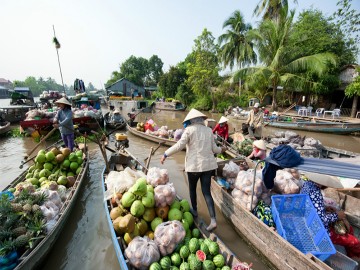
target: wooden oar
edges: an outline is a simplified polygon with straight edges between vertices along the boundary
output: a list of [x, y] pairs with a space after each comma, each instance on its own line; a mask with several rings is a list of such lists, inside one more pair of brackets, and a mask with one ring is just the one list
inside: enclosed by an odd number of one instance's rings
[[43, 142], [49, 137], [56, 131], [56, 128], [53, 128], [47, 135], [40, 140], [40, 141], [24, 158], [25, 160], [40, 146], [42, 142]]

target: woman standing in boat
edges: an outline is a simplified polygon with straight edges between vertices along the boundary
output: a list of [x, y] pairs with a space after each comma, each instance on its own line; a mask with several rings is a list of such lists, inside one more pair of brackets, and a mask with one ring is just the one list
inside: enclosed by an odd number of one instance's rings
[[196, 191], [197, 183], [200, 177], [201, 186], [203, 195], [205, 198], [211, 219], [211, 224], [206, 228], [209, 232], [217, 227], [215, 213], [214, 202], [210, 191], [211, 181], [211, 177], [217, 165], [214, 153], [219, 154], [227, 149], [224, 147], [218, 147], [215, 142], [211, 129], [205, 126], [204, 120], [208, 117], [193, 108], [184, 119], [183, 123], [188, 123], [189, 120], [191, 124], [187, 126], [179, 141], [173, 146], [166, 150], [160, 161], [162, 165], [166, 158], [180, 151], [186, 147], [185, 169], [188, 177], [190, 197], [192, 206], [192, 213], [196, 218], [197, 214], [197, 196]]
[[61, 135], [62, 139], [64, 142], [65, 146], [69, 148], [72, 152], [74, 148], [74, 134], [73, 119], [72, 121], [73, 114], [71, 108], [71, 103], [65, 98], [61, 98], [55, 102], [60, 109], [59, 110], [56, 115], [54, 119], [54, 125], [52, 125], [56, 128], [59, 128]]
[[260, 109], [259, 107], [260, 105], [259, 103], [255, 103], [253, 110], [251, 110], [248, 118], [246, 122], [249, 126], [248, 128], [248, 132], [250, 137], [250, 139], [260, 139], [262, 135], [262, 125], [264, 120], [263, 117], [263, 113]]
[[228, 124], [227, 125], [228, 120], [226, 117], [222, 116], [219, 121], [216, 125], [213, 130], [212, 130], [214, 134], [216, 134], [224, 140], [228, 142], [228, 143], [232, 143], [233, 141], [233, 139], [229, 137], [229, 132], [228, 134], [229, 129]]

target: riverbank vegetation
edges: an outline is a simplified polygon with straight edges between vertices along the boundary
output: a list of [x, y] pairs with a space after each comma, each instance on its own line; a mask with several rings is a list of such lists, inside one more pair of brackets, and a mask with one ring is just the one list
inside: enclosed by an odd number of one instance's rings
[[313, 9], [304, 10], [295, 18], [296, 9], [289, 9], [288, 1], [261, 0], [253, 13], [261, 19], [257, 25], [246, 23], [240, 9], [236, 10], [225, 20], [223, 25], [224, 33], [217, 38], [205, 28], [199, 36], [195, 39], [193, 48], [186, 58], [175, 66], [171, 66], [167, 72], [162, 72], [163, 63], [159, 57], [155, 55], [149, 60], [132, 56], [120, 66], [120, 71], [114, 71], [108, 84], [124, 77], [141, 86], [158, 86], [158, 90], [153, 94], [152, 98], [161, 97], [174, 98], [181, 101], [190, 107], [205, 110], [211, 110], [223, 112], [228, 106], [236, 106], [247, 107], [249, 98], [258, 98], [263, 105], [267, 97], [271, 101], [272, 109], [276, 110], [278, 105], [287, 106], [294, 102], [292, 93], [300, 93], [306, 97], [306, 104], [311, 104], [320, 95], [329, 95], [340, 86], [339, 74], [343, 66], [354, 63], [359, 52], [358, 42], [359, 42], [360, 13], [351, 7], [352, 0], [338, 0], [338, 10], [331, 16], [324, 15], [322, 11]]

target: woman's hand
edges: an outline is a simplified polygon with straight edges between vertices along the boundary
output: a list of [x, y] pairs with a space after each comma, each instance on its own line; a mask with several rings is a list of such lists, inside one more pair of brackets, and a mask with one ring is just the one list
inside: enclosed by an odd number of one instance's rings
[[166, 157], [167, 156], [163, 155], [160, 160], [161, 164], [164, 164]]
[[53, 127], [57, 129], [58, 127], [59, 129], [59, 124], [55, 124], [57, 123], [53, 124]]
[[346, 219], [346, 215], [345, 215], [344, 211], [337, 211], [338, 218], [341, 220], [342, 220]]

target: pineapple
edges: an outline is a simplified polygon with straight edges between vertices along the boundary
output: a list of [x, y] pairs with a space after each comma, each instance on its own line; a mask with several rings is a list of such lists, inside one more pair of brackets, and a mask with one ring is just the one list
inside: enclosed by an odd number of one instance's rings
[[23, 247], [25, 247], [28, 243], [30, 241], [31, 237], [29, 234], [24, 234], [26, 235], [21, 235], [16, 238], [13, 242], [14, 247], [17, 249]]
[[0, 231], [0, 241], [3, 241], [8, 239], [12, 237], [13, 235], [12, 231], [8, 230], [10, 229], [4, 230], [4, 229]]
[[11, 206], [12, 206], [12, 210], [15, 212], [19, 212], [23, 211], [22, 205], [19, 203], [12, 203]]
[[12, 233], [17, 237], [21, 235], [23, 235], [27, 233], [27, 231], [26, 227], [22, 226], [20, 227], [18, 227], [12, 230]]
[[37, 237], [38, 236], [44, 232], [45, 232], [46, 225], [46, 221], [40, 218], [36, 218], [32, 220], [28, 227], [28, 229], [32, 234], [32, 235]]
[[35, 203], [32, 207], [32, 212], [34, 212], [34, 213], [38, 211], [41, 211], [40, 206], [36, 204]]
[[34, 204], [41, 205], [48, 199], [47, 193], [46, 195], [43, 191], [42, 193], [37, 193], [33, 194], [34, 200]]
[[5, 240], [7, 241], [0, 242], [0, 256], [5, 256], [14, 250], [15, 248], [12, 242]]
[[29, 204], [25, 204], [23, 207], [23, 211], [27, 213], [31, 212], [32, 208], [33, 207]]
[[5, 222], [4, 223], [4, 228], [7, 229], [8, 229], [15, 225], [18, 221], [20, 216], [16, 214], [12, 213], [10, 213], [7, 218]]

